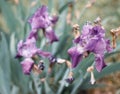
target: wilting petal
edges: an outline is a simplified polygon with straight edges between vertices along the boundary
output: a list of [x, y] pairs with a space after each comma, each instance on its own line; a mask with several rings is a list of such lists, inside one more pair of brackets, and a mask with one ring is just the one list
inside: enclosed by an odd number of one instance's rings
[[47, 29], [46, 27], [45, 34], [46, 38], [48, 39], [50, 43], [52, 43], [59, 40], [58, 39], [58, 38], [55, 34], [52, 28], [53, 27], [48, 27]]
[[51, 53], [49, 52], [43, 51], [39, 49], [37, 50], [37, 54], [41, 56], [41, 57], [45, 57], [49, 58], [51, 55]]
[[110, 44], [110, 40], [108, 39], [106, 39], [106, 49], [109, 53], [110, 52], [113, 50]]
[[76, 47], [78, 46], [74, 47], [73, 47], [68, 50], [68, 54], [70, 55], [72, 62], [72, 67], [75, 68], [79, 63], [82, 59], [83, 57], [83, 53], [84, 51], [82, 47]]
[[101, 72], [102, 70], [106, 65], [104, 61], [104, 57], [101, 55], [96, 55], [95, 58], [95, 66], [98, 72]]
[[33, 66], [34, 62], [31, 58], [26, 58], [25, 60], [21, 62], [22, 68], [24, 74], [29, 75]]

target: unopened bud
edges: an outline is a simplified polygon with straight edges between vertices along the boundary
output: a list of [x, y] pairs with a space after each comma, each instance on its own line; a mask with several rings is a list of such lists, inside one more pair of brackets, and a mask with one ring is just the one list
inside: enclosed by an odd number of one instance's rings
[[87, 68], [87, 72], [91, 72], [95, 69], [93, 68], [95, 67], [91, 66]]

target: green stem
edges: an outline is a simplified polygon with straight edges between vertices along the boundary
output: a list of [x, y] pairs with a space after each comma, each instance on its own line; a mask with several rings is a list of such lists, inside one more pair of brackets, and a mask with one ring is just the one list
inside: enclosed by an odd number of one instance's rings
[[[72, 91], [71, 94], [76, 94], [77, 89], [82, 85], [84, 81], [87, 77], [89, 74], [87, 71], [82, 79], [81, 77], [81, 79], [77, 85]], [[95, 62], [93, 62], [91, 66], [94, 66]]]
[[65, 85], [64, 81], [68, 74], [69, 70], [70, 69], [67, 69], [62, 80], [60, 87], [58, 90], [57, 94], [61, 94], [62, 91]]

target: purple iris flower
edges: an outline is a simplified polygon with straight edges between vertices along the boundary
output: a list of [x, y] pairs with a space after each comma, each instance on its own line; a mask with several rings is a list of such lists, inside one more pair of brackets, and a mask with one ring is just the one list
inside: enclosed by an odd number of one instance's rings
[[87, 24], [83, 26], [82, 32], [80, 36], [73, 41], [76, 45], [80, 45], [79, 46], [75, 46], [71, 48], [68, 50], [68, 54], [70, 55], [72, 62], [73, 68], [77, 66], [78, 64], [79, 63], [80, 63], [85, 54], [83, 53], [90, 52], [94, 53], [95, 57], [95, 65], [98, 72], [100, 72], [106, 65], [104, 61], [104, 55], [106, 51], [109, 52], [113, 51], [112, 50], [112, 47], [110, 45], [110, 40], [106, 39], [105, 36], [105, 31], [102, 26], [98, 25], [93, 26], [89, 24]]
[[30, 58], [26, 58], [25, 60], [21, 62], [22, 68], [24, 74], [29, 75], [31, 71], [34, 64], [34, 61]]
[[38, 32], [39, 29], [42, 29], [44, 33], [46, 38], [48, 39], [50, 43], [53, 43], [54, 41], [58, 41], [58, 40], [57, 36], [56, 36], [54, 31], [52, 27], [55, 23], [56, 25], [57, 20], [58, 22], [58, 17], [56, 16], [51, 16], [49, 15], [47, 7], [43, 5], [42, 7], [37, 9], [37, 10], [33, 15], [28, 21], [30, 24], [32, 29], [30, 34], [29, 37], [29, 38], [34, 37], [36, 38], [36, 36]]
[[22, 56], [26, 58], [31, 58], [36, 55], [38, 55], [42, 57], [47, 57], [51, 56], [51, 53], [49, 52], [43, 51], [37, 48], [36, 45], [36, 41], [34, 37], [30, 39], [27, 39], [24, 43], [22, 40], [18, 43], [17, 50], [18, 51], [17, 56]]

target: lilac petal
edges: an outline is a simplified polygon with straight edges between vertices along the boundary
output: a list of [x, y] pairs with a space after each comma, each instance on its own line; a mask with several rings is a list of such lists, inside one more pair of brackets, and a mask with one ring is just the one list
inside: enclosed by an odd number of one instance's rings
[[21, 62], [22, 68], [24, 74], [29, 75], [32, 69], [34, 62], [31, 58], [26, 58], [25, 60]]
[[100, 26], [94, 26], [90, 31], [91, 35], [93, 36], [97, 35], [95, 36], [104, 37], [105, 37], [105, 30]]
[[75, 68], [79, 63], [80, 62], [82, 61], [83, 55], [83, 49], [81, 49], [77, 47], [73, 47], [68, 50], [68, 54], [70, 55], [72, 62], [72, 68]]
[[87, 24], [83, 26], [82, 31], [82, 35], [86, 36], [90, 33], [90, 29], [91, 30], [93, 26], [89, 24]]
[[92, 52], [96, 54], [104, 54], [104, 53], [106, 49], [106, 44], [104, 39], [102, 38], [94, 39], [94, 38], [90, 40], [86, 46], [86, 50]]
[[47, 29], [46, 27], [45, 35], [47, 39], [48, 39], [50, 43], [52, 43], [59, 40], [58, 39], [58, 38], [55, 34], [52, 28], [53, 27], [48, 27]]
[[[44, 28], [48, 25], [47, 24], [45, 18], [44, 19], [41, 15], [40, 17], [33, 17], [31, 24], [32, 29], [38, 29], [36, 30]], [[49, 23], [50, 23], [50, 22], [49, 21]]]
[[80, 36], [76, 38], [72, 41], [77, 44], [78, 43], [79, 43], [81, 39]]
[[104, 67], [106, 67], [106, 65], [104, 61], [104, 57], [101, 55], [96, 55], [95, 58], [95, 66], [98, 72], [101, 72]]
[[36, 42], [35, 38], [30, 38], [32, 39], [27, 39], [23, 44], [22, 40], [21, 42], [19, 42], [17, 50], [18, 51], [17, 55], [18, 54], [21, 56], [25, 57], [29, 58], [27, 57], [32, 57], [36, 54], [37, 50], [38, 50], [36, 46]]
[[108, 39], [106, 39], [106, 49], [109, 53], [110, 52], [113, 50], [110, 44], [110, 40]]
[[45, 57], [49, 58], [51, 55], [51, 53], [49, 52], [43, 51], [39, 49], [37, 52], [37, 54], [41, 56], [41, 57]]
[[46, 12], [47, 10], [48, 12], [48, 8], [44, 5], [42, 5], [42, 7], [40, 9], [40, 14], [42, 14]]
[[97, 40], [95, 39], [91, 39], [88, 43], [85, 48], [87, 50], [85, 51], [90, 51], [90, 52], [94, 50]]

